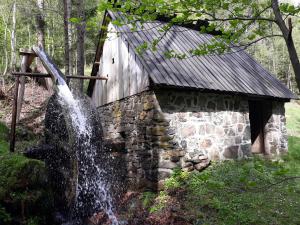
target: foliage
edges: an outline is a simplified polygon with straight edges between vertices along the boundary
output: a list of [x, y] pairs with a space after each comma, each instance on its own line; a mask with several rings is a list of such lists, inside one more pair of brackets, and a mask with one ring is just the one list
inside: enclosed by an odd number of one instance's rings
[[[200, 43], [185, 52], [180, 52], [173, 50], [166, 51], [164, 55], [168, 58], [174, 57], [182, 59], [197, 55], [214, 54], [219, 54], [229, 51], [233, 47], [238, 47], [241, 49], [246, 49], [250, 47], [249, 52], [288, 86], [293, 91], [298, 92], [293, 68], [291, 64], [285, 40], [274, 12], [276, 11], [271, 5], [278, 0], [261, 0], [257, 1], [249, 0], [204, 0], [200, 1], [188, 0], [179, 1], [175, 0], [170, 1], [158, 0], [151, 1], [147, 0], [135, 1], [126, 0], [128, 1], [101, 2], [99, 9], [104, 10], [120, 11], [124, 13], [124, 19], [115, 21], [114, 24], [118, 26], [125, 24], [131, 25], [133, 31], [143, 29], [143, 23], [162, 18], [168, 18], [168, 22], [164, 26], [160, 26], [158, 37], [151, 42], [142, 44], [137, 49], [139, 54], [146, 50], [155, 51], [160, 40], [164, 38], [168, 32], [172, 33], [171, 27], [175, 25], [200, 24], [196, 29], [201, 33], [214, 33], [214, 37], [208, 43]], [[296, 6], [286, 1], [285, 2], [279, 1], [279, 8], [280, 14], [286, 22], [288, 17], [292, 19], [293, 29], [292, 33], [296, 48], [299, 50], [300, 46], [299, 40], [295, 37], [299, 36], [299, 18], [300, 6]], [[136, 22], [140, 20], [141, 26]]]
[[21, 218], [25, 218], [29, 224], [47, 224], [48, 218], [50, 215], [52, 205], [52, 193], [49, 187], [45, 165], [42, 161], [27, 158], [22, 155], [17, 153], [13, 154], [8, 152], [8, 145], [7, 141], [8, 131], [4, 124], [0, 123], [0, 129], [1, 133], [0, 138], [0, 195], [0, 224], [10, 224], [9, 221], [20, 221]]
[[161, 212], [169, 203], [171, 198], [179, 195], [175, 194], [184, 189], [185, 196], [176, 200], [182, 203], [181, 209], [185, 212], [186, 220], [192, 221], [196, 224], [216, 224], [220, 225], [249, 224], [275, 224], [300, 224], [300, 201], [299, 197], [300, 191], [300, 137], [289, 137], [289, 153], [278, 160], [268, 160], [255, 157], [251, 159], [238, 161], [228, 161], [216, 163], [201, 173], [197, 172], [189, 173], [178, 170], [175, 170], [171, 177], [165, 183], [165, 190], [160, 192], [153, 205], [150, 209], [150, 213]]
[[[47, 1], [44, 1], [44, 11], [43, 15], [45, 20], [45, 50], [50, 56], [54, 58], [55, 63], [60, 67], [63, 67], [64, 57], [64, 35], [63, 12], [63, 1], [55, 0], [51, 0]], [[37, 44], [36, 17], [38, 10], [36, 3], [38, 1], [27, 0], [22, 1], [17, 1], [16, 30], [16, 49], [25, 48], [31, 48], [32, 46]], [[97, 42], [97, 38], [99, 27], [99, 23], [102, 17], [102, 12], [97, 11], [98, 4], [98, 0], [91, 0], [85, 2], [85, 9], [87, 24], [85, 47], [86, 60], [87, 64], [91, 64], [94, 57]], [[11, 50], [11, 42], [10, 44], [12, 27], [12, 14], [11, 10], [14, 0], [0, 0], [0, 49], [3, 53], [7, 50], [10, 62]], [[71, 47], [74, 54], [74, 62], [76, 59], [75, 55], [76, 43], [76, 34], [75, 30], [78, 19], [75, 15], [75, 9], [76, 5], [74, 4], [72, 11], [72, 16], [71, 20], [72, 24], [73, 42]], [[3, 71], [5, 66], [5, 54], [0, 55], [0, 75]], [[4, 44], [4, 36], [5, 22], [7, 25], [7, 42]], [[18, 58], [18, 62], [20, 62], [20, 58]]]
[[164, 185], [167, 190], [171, 190], [174, 189], [179, 188], [184, 185], [187, 180], [189, 176], [189, 173], [187, 172], [181, 171], [181, 169], [174, 169], [171, 177], [165, 181]]
[[167, 193], [166, 191], [160, 191], [158, 196], [156, 198], [154, 204], [150, 207], [149, 211], [150, 213], [154, 213], [163, 209], [167, 206], [168, 202], [168, 201], [170, 198]]
[[144, 208], [147, 208], [152, 205], [156, 196], [157, 195], [153, 192], [146, 191], [148, 192], [143, 192], [141, 198], [142, 204]]

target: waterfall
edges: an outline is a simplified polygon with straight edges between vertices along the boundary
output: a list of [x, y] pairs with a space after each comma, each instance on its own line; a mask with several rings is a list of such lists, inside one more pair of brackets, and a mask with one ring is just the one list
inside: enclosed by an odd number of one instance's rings
[[[119, 225], [120, 223], [115, 216], [111, 192], [111, 183], [115, 175], [111, 167], [111, 157], [104, 151], [101, 137], [99, 137], [99, 127], [95, 122], [95, 118], [97, 118], [95, 111], [90, 104], [85, 104], [83, 107], [84, 99], [76, 99], [63, 78], [63, 74], [47, 54], [40, 47], [33, 47], [34, 51], [40, 59], [48, 72], [52, 77], [57, 85], [58, 91], [59, 103], [64, 111], [64, 115], [68, 134], [73, 146], [70, 151], [74, 156], [76, 153], [77, 167], [75, 165], [75, 170], [77, 170], [77, 179], [76, 196], [72, 218], [73, 221], [87, 216], [91, 216], [96, 213], [104, 211], [108, 217], [112, 225]], [[68, 224], [74, 224], [72, 222]]]
[[[89, 214], [93, 214], [103, 210], [107, 215], [112, 225], [118, 225], [120, 224], [115, 216], [112, 198], [110, 191], [110, 184], [108, 181], [108, 175], [103, 162], [105, 159], [99, 159], [99, 157], [103, 157], [99, 153], [99, 146], [93, 143], [92, 139], [93, 131], [92, 122], [89, 118], [89, 110], [82, 106], [80, 99], [76, 99], [64, 81], [65, 80], [60, 81], [57, 87], [58, 87], [59, 102], [67, 112], [67, 122], [71, 123], [71, 127], [75, 142], [76, 155], [78, 163], [78, 175], [76, 197], [75, 208], [74, 212], [80, 215], [82, 211], [88, 211]], [[75, 217], [79, 215], [72, 215]]]

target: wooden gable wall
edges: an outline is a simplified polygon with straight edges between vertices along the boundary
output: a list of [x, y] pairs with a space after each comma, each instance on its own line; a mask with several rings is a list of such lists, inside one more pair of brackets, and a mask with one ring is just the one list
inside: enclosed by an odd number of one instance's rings
[[97, 80], [92, 94], [92, 100], [97, 107], [105, 104], [110, 103], [141, 92], [147, 90], [149, 86], [149, 76], [139, 61], [138, 57], [128, 45], [128, 42], [122, 38], [122, 35], [116, 33], [114, 26], [110, 23], [108, 26], [108, 32], [107, 37], [104, 43], [102, 55], [99, 67], [98, 76], [107, 76], [109, 80]]

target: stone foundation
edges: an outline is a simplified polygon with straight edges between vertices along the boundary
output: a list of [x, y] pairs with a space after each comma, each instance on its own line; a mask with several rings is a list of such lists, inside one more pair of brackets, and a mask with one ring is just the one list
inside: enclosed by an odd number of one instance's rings
[[[123, 156], [127, 166], [128, 181], [130, 188], [137, 189], [145, 187], [157, 188], [161, 181], [168, 177], [174, 168], [181, 168], [188, 171], [197, 170], [199, 171], [208, 166], [210, 160], [240, 159], [251, 155], [251, 138], [248, 101], [246, 97], [204, 93], [191, 91], [177, 91], [161, 90], [157, 91], [148, 91], [99, 107], [105, 138], [125, 143], [125, 148]], [[287, 150], [287, 145], [283, 103], [273, 103], [274, 113], [269, 120], [265, 129], [265, 136], [268, 151], [273, 155]]]

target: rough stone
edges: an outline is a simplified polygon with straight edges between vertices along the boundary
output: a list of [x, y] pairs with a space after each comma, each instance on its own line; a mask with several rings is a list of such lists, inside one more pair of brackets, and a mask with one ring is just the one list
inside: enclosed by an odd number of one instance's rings
[[187, 137], [191, 136], [195, 134], [196, 130], [195, 126], [191, 125], [190, 126], [184, 127], [183, 127], [181, 132], [183, 137]]
[[210, 162], [209, 160], [204, 160], [199, 163], [194, 165], [194, 168], [199, 171], [201, 171], [209, 166]]
[[208, 148], [212, 146], [212, 141], [209, 139], [205, 139], [201, 141], [200, 146], [202, 148]]
[[173, 169], [178, 167], [178, 164], [175, 163], [167, 160], [160, 160], [158, 166], [161, 168], [169, 169]]
[[226, 148], [225, 149], [223, 155], [225, 158], [232, 159], [237, 159], [238, 157], [238, 152], [239, 146], [231, 146]]
[[[203, 160], [209, 159], [213, 160], [234, 159], [251, 156], [251, 139], [248, 98], [241, 96], [232, 96], [223, 94], [207, 93], [193, 91], [161, 90], [147, 91], [98, 108], [101, 114], [105, 137], [109, 139], [123, 138], [126, 144], [126, 163], [134, 162], [136, 167], [128, 166], [135, 174], [130, 178], [130, 182], [153, 184], [153, 180], [145, 182], [153, 176], [156, 180], [158, 176], [153, 168], [154, 167], [158, 170], [166, 166], [171, 168], [180, 166], [187, 171], [193, 171], [195, 164], [201, 170]], [[287, 151], [287, 132], [285, 127], [284, 104], [274, 101], [272, 105], [273, 114], [267, 122], [265, 130], [265, 141], [269, 154], [277, 154]], [[159, 163], [160, 158], [165, 163]], [[151, 157], [151, 162], [146, 160]]]

